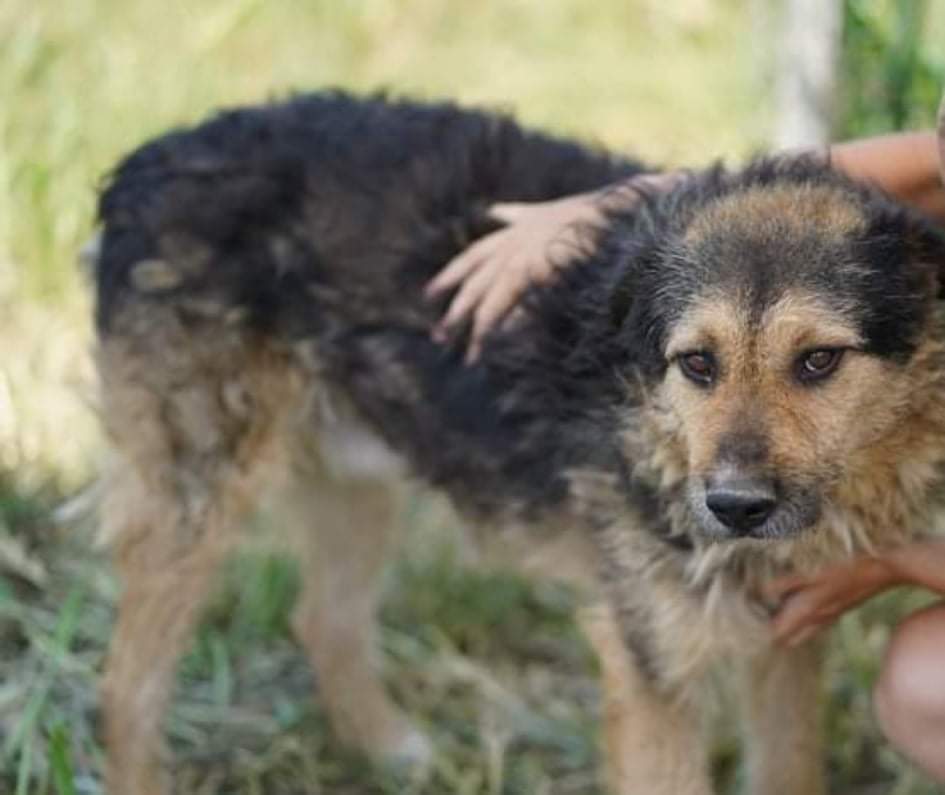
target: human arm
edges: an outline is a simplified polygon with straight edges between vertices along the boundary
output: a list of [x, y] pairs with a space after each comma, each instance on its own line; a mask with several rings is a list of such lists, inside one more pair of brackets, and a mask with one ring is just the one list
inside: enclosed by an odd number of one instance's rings
[[945, 224], [945, 190], [942, 183], [939, 138], [933, 130], [892, 134], [839, 143], [830, 147], [829, 160], [832, 167], [857, 180], [875, 183], [893, 196], [925, 213], [940, 223]]
[[[426, 292], [431, 299], [456, 288], [448, 309], [434, 331], [434, 339], [445, 340], [450, 329], [470, 318], [472, 323], [467, 353], [468, 360], [476, 359], [485, 335], [511, 311], [529, 285], [546, 283], [554, 277], [556, 263], [548, 252], [558, 246], [565, 250], [578, 244], [581, 226], [601, 221], [607, 208], [631, 207], [639, 199], [640, 191], [657, 192], [671, 188], [685, 173], [677, 171], [637, 177], [602, 190], [534, 204], [496, 204], [490, 213], [508, 225], [476, 241], [447, 264], [427, 285]], [[945, 194], [940, 177], [939, 140], [933, 131], [894, 134], [834, 144], [822, 155], [834, 168], [852, 178], [875, 184], [945, 225]]]
[[645, 191], [658, 192], [666, 189], [681, 177], [682, 172], [669, 172], [661, 174], [647, 174], [598, 190], [544, 202], [496, 204], [490, 208], [490, 215], [507, 224], [503, 228], [476, 241], [453, 259], [428, 284], [424, 293], [432, 298], [458, 287], [446, 312], [434, 330], [433, 338], [443, 342], [451, 329], [471, 317], [471, 327], [466, 359], [473, 362], [478, 356], [484, 336], [509, 313], [529, 286], [548, 282], [554, 275], [557, 264], [549, 249], [574, 250], [579, 245], [582, 228], [601, 222], [609, 210], [631, 208]]
[[945, 596], [945, 541], [928, 541], [906, 545], [877, 556], [862, 556], [847, 562], [833, 565], [811, 575], [792, 574], [773, 581], [766, 588], [766, 597], [779, 605], [772, 621], [775, 640], [791, 647], [800, 644], [827, 627], [843, 614], [883, 591], [900, 586], [919, 586]]

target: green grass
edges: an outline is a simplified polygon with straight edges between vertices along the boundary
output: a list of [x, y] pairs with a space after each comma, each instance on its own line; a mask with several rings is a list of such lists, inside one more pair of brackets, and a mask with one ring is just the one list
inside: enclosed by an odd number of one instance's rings
[[[91, 229], [96, 189], [116, 159], [149, 135], [202, 117], [214, 108], [331, 84], [513, 108], [524, 121], [635, 152], [655, 162], [694, 164], [761, 148], [768, 136], [772, 34], [759, 28], [744, 0], [710, 2], [498, 0], [462, 4], [423, 0], [313, 0], [302, 4], [249, 0], [66, 0], [8, 0], [0, 5], [0, 442], [0, 794], [89, 795], [102, 792], [97, 687], [118, 590], [101, 552], [93, 548], [94, 522], [56, 527], [51, 508], [89, 479], [101, 454], [90, 360], [89, 298], [74, 256]], [[287, 631], [287, 612], [298, 585], [289, 562], [255, 550], [234, 561], [182, 666], [167, 730], [176, 754], [181, 794], [410, 793], [596, 793], [599, 761], [595, 743], [599, 708], [593, 660], [571, 621], [572, 596], [566, 589], [456, 565], [451, 531], [428, 506], [408, 515], [413, 541], [392, 579], [383, 615], [384, 674], [391, 690], [435, 740], [437, 755], [429, 780], [412, 782], [373, 769], [338, 745], [326, 724], [312, 676]], [[834, 791], [923, 795], [935, 790], [884, 746], [870, 717], [869, 692], [889, 625], [912, 605], [902, 597], [885, 601], [842, 623], [829, 667], [829, 752]], [[737, 791], [737, 754], [732, 724], [720, 718], [714, 762], [722, 790]], [[930, 33], [943, 28], [939, 11], [928, 26], [922, 63], [933, 63]], [[874, 33], [884, 31], [863, 3], [855, 3]]]
[[[572, 622], [573, 593], [557, 585], [528, 582], [510, 574], [469, 569], [456, 562], [453, 531], [428, 518], [414, 527], [408, 554], [394, 570], [382, 615], [383, 674], [393, 694], [434, 738], [437, 754], [428, 778], [412, 781], [373, 768], [336, 742], [317, 700], [317, 683], [287, 630], [287, 615], [297, 588], [297, 573], [289, 561], [257, 547], [232, 561], [191, 650], [181, 662], [178, 687], [168, 726], [181, 793], [253, 793], [283, 795], [305, 792], [439, 795], [443, 793], [602, 793], [596, 776], [600, 763], [596, 742], [599, 705], [593, 657]], [[41, 589], [12, 576], [0, 577], [0, 740], [0, 793], [101, 793], [96, 683], [111, 625], [116, 587], [94, 552], [82, 551], [89, 527], [41, 553], [49, 578]], [[891, 621], [921, 604], [913, 597], [893, 596], [840, 623], [828, 668], [828, 749], [833, 792], [929, 795], [938, 791], [883, 745], [870, 713], [869, 694]], [[731, 720], [719, 714], [713, 724], [713, 763], [722, 793], [738, 792], [737, 739]]]

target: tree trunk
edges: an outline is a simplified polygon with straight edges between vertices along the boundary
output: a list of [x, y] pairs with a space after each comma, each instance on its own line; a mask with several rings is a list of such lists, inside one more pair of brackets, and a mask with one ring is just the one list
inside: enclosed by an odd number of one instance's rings
[[841, 39], [843, 8], [842, 0], [785, 0], [782, 11], [779, 59], [776, 90], [776, 129], [773, 141], [776, 147], [786, 149], [824, 146], [830, 141]]

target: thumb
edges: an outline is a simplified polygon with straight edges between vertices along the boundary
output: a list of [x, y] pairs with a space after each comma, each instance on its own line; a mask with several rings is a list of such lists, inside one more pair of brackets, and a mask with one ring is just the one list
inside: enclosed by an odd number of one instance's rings
[[527, 212], [531, 206], [527, 203], [498, 203], [490, 206], [488, 214], [492, 217], [507, 224], [513, 224], [522, 218]]

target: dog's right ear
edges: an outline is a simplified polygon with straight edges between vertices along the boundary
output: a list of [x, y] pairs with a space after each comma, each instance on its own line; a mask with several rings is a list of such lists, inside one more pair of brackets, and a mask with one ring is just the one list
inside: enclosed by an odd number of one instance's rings
[[932, 289], [939, 300], [945, 300], [945, 228], [934, 223], [925, 217], [909, 212], [904, 238], [909, 257], [913, 265], [929, 275], [925, 277], [935, 281]]

